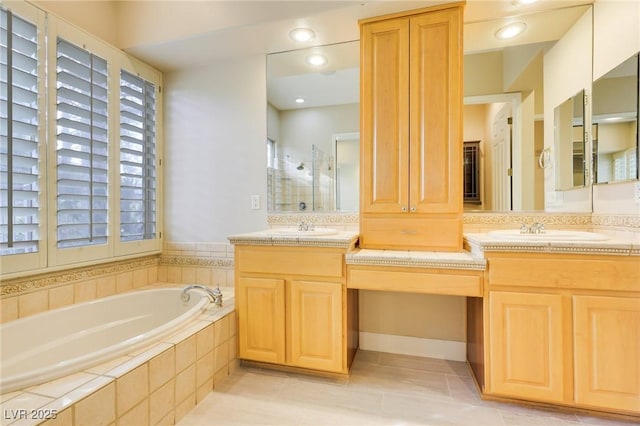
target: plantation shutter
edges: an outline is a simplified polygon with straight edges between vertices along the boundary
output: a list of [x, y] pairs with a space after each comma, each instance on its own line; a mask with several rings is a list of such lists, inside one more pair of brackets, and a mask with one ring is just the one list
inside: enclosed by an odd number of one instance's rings
[[8, 10], [0, 9], [0, 25], [1, 29], [0, 44], [0, 131], [0, 255], [8, 255], [38, 252], [39, 226], [38, 180], [39, 176], [38, 141], [38, 63], [37, 26], [14, 15]]
[[57, 126], [56, 150], [57, 154], [57, 233], [58, 247], [74, 247], [107, 243], [108, 211], [108, 123], [107, 61], [60, 38], [57, 41], [57, 83], [56, 90], [57, 112], [56, 120]]
[[156, 105], [155, 86], [141, 78], [121, 70], [120, 91], [120, 234], [121, 241], [130, 241], [152, 239], [156, 238]]

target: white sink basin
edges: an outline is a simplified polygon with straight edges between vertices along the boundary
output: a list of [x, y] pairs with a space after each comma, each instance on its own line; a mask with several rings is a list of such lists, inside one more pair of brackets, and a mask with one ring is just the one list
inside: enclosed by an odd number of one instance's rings
[[339, 232], [335, 229], [329, 228], [317, 228], [310, 230], [302, 231], [297, 228], [274, 228], [267, 231], [271, 234], [293, 236], [298, 236], [302, 237], [307, 236], [324, 236], [337, 234]]
[[573, 241], [577, 242], [584, 241], [602, 241], [610, 239], [605, 235], [591, 232], [581, 231], [551, 230], [547, 230], [541, 234], [523, 234], [518, 230], [509, 229], [511, 230], [500, 230], [490, 231], [488, 234], [490, 237], [506, 241], [539, 242], [568, 241]]

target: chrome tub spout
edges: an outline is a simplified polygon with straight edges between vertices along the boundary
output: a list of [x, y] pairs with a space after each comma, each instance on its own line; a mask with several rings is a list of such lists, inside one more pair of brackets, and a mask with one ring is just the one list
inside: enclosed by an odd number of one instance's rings
[[212, 303], [220, 307], [222, 306], [222, 293], [218, 285], [215, 289], [202, 285], [193, 284], [187, 286], [183, 289], [181, 293], [181, 297], [182, 301], [187, 302], [190, 300], [190, 296], [189, 291], [194, 289], [204, 291], [210, 298]]

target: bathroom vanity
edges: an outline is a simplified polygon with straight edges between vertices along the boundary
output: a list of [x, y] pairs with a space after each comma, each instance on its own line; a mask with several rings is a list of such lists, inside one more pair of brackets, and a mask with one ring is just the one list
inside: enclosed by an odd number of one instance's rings
[[358, 332], [357, 315], [358, 309], [357, 291], [347, 289], [344, 256], [355, 247], [358, 235], [353, 232], [338, 232], [332, 235], [323, 235], [317, 232], [279, 233], [275, 230], [238, 235], [228, 238], [235, 246], [235, 294], [239, 333], [239, 359], [295, 368], [301, 368], [330, 373], [347, 374], [358, 346]]
[[482, 348], [478, 358], [484, 361], [472, 365], [477, 380], [485, 395], [556, 404], [633, 415], [640, 415], [640, 250], [638, 244], [616, 240], [571, 242], [502, 241], [487, 234], [468, 234], [465, 240], [474, 255], [487, 259], [483, 299], [468, 299], [468, 323], [482, 324], [482, 333], [475, 333], [473, 324], [468, 337], [468, 346]]

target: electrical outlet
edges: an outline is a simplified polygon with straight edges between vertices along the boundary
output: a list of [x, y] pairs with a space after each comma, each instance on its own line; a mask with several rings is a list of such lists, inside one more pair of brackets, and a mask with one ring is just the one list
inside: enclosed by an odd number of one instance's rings
[[257, 210], [260, 209], [260, 195], [252, 195], [251, 198], [251, 209]]

